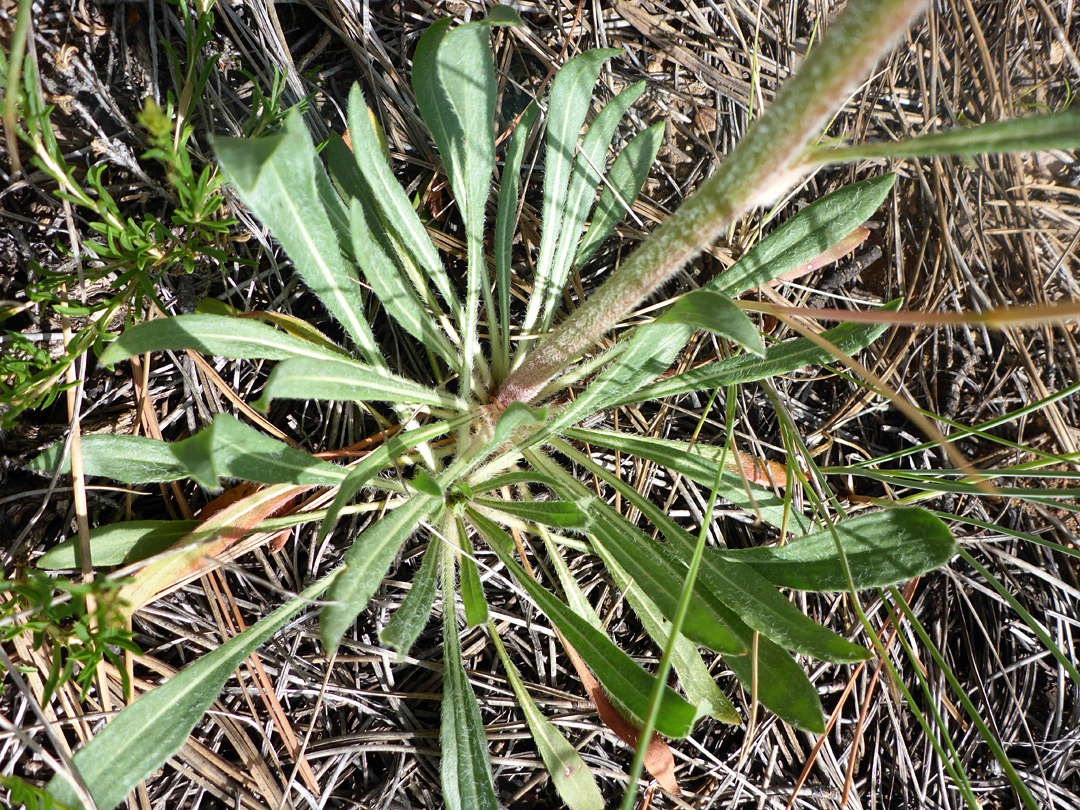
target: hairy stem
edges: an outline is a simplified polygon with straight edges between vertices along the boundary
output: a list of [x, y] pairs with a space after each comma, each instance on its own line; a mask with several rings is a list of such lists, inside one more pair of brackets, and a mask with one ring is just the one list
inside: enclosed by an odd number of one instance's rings
[[854, 0], [831, 27], [824, 42], [810, 54], [797, 74], [780, 92], [710, 179], [643, 243], [625, 263], [561, 325], [540, 340], [533, 351], [495, 394], [503, 406], [516, 401], [531, 402], [550, 380], [725, 231], [735, 219], [750, 208], [771, 202], [789, 188], [806, 169], [804, 158], [808, 143], [817, 137], [829, 119], [925, 5], [925, 0]]

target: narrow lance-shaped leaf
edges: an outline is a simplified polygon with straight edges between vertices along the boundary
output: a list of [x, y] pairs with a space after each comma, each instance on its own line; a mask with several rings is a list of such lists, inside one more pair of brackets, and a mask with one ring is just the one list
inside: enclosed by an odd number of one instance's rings
[[[764, 359], [747, 353], [704, 365], [642, 387], [633, 393], [616, 399], [610, 407], [648, 401], [676, 395], [766, 379], [811, 365], [819, 365], [831, 362], [835, 359], [831, 353], [814, 342], [800, 337], [767, 348]], [[888, 329], [888, 324], [869, 324], [844, 323], [820, 333], [822, 337], [850, 356], [869, 345]], [[886, 311], [897, 310], [902, 302], [898, 299], [884, 305], [881, 309]]]
[[456, 396], [434, 390], [384, 371], [343, 359], [313, 361], [304, 359], [294, 359], [281, 362], [271, 372], [260, 398], [254, 405], [265, 410], [272, 398], [317, 399], [362, 402], [380, 401], [423, 405], [451, 410], [464, 410], [468, 406]]
[[494, 364], [499, 379], [505, 378], [510, 358], [510, 305], [512, 281], [512, 247], [517, 228], [518, 199], [520, 184], [520, 174], [525, 149], [530, 133], [539, 113], [539, 106], [532, 102], [523, 113], [511, 136], [507, 148], [503, 172], [500, 178], [499, 198], [495, 226], [494, 249], [499, 321], [499, 342]]
[[131, 356], [153, 351], [191, 349], [207, 355], [237, 359], [258, 359], [283, 360], [291, 358], [340, 359], [342, 352], [285, 333], [268, 325], [245, 318], [207, 314], [190, 314], [157, 319], [141, 323], [129, 328], [102, 353], [101, 362], [108, 367]]
[[586, 514], [576, 504], [565, 501], [518, 501], [490, 498], [476, 498], [474, 502], [476, 505], [495, 512], [501, 512], [529, 522], [536, 523], [558, 529], [585, 529], [587, 522]]
[[333, 603], [325, 606], [320, 618], [320, 628], [323, 645], [328, 652], [334, 651], [349, 626], [365, 607], [385, 576], [395, 555], [421, 520], [429, 517], [441, 507], [442, 499], [421, 493], [413, 496], [366, 528], [354, 541], [345, 555], [344, 564], [327, 597]]
[[587, 260], [610, 234], [627, 213], [647, 179], [663, 140], [665, 122], [659, 122], [634, 136], [615, 159], [606, 177], [601, 195], [588, 230], [581, 242], [574, 260], [579, 266]]
[[592, 97], [592, 91], [604, 62], [619, 51], [611, 49], [588, 50], [568, 61], [555, 76], [548, 101], [547, 144], [543, 197], [541, 246], [536, 268], [536, 276], [522, 328], [527, 332], [535, 330], [545, 310], [561, 291], [556, 286], [552, 277], [556, 248], [562, 238], [577, 239], [578, 234], [563, 234], [562, 221], [578, 140]]
[[[165, 550], [195, 529], [200, 522], [194, 520], [136, 520], [116, 523], [90, 529], [90, 545], [94, 566], [111, 566], [127, 564], [153, 556]], [[44, 570], [58, 570], [79, 568], [79, 537], [70, 537], [50, 549], [34, 562], [35, 566]]]
[[1042, 115], [996, 122], [923, 135], [914, 138], [885, 143], [867, 143], [837, 148], [820, 148], [811, 153], [809, 160], [819, 165], [871, 158], [929, 157], [939, 155], [965, 155], [991, 153], [1024, 152], [1057, 149], [1072, 150], [1080, 148], [1080, 111], [1075, 110], [1049, 115]]
[[447, 810], [500, 810], [495, 794], [488, 751], [488, 742], [477, 702], [462, 663], [462, 652], [456, 619], [453, 554], [449, 547], [445, 547], [443, 556], [444, 628], [444, 678], [440, 738], [443, 797]]
[[834, 526], [835, 531], [824, 530], [792, 540], [785, 545], [737, 549], [709, 549], [704, 553], [721, 566], [728, 563], [748, 565], [775, 585], [796, 590], [823, 592], [849, 590], [837, 548], [837, 540], [843, 549], [856, 589], [890, 586], [906, 581], [943, 565], [957, 552], [957, 546], [946, 524], [923, 509], [897, 507], [843, 521]]
[[577, 249], [586, 217], [595, 199], [605, 169], [608, 150], [616, 128], [623, 115], [644, 91], [645, 83], [641, 82], [626, 88], [604, 106], [591, 124], [580, 146], [570, 183], [553, 264], [552, 280], [548, 288], [549, 296], [541, 322], [541, 329], [548, 329], [554, 317], [557, 298], [566, 284]]
[[410, 589], [398, 609], [394, 612], [386, 626], [379, 634], [380, 642], [400, 655], [407, 655], [430, 618], [438, 580], [438, 562], [441, 555], [440, 543], [432, 541], [424, 553], [420, 568], [412, 581]]
[[570, 810], [604, 810], [604, 801], [591, 772], [576, 750], [556, 727], [543, 716], [530, 695], [499, 637], [494, 625], [489, 625], [489, 632], [518, 702], [522, 708], [531, 734], [554, 785], [560, 796]]
[[357, 259], [366, 280], [371, 286], [380, 304], [396, 322], [425, 347], [435, 352], [454, 370], [460, 368], [461, 359], [426, 309], [408, 280], [399, 273], [391, 257], [371, 232], [359, 200], [353, 199], [350, 204], [349, 217], [350, 236]]
[[[529, 576], [512, 557], [512, 541], [497, 525], [473, 510], [467, 510], [469, 519], [532, 599], [564, 635], [593, 671], [614, 703], [640, 722], [647, 710], [654, 678], [642, 669], [604, 635]], [[684, 738], [690, 731], [696, 716], [695, 709], [669, 687], [665, 687], [660, 716], [656, 730], [667, 737]]]
[[395, 459], [420, 445], [445, 434], [458, 427], [471, 421], [471, 415], [466, 414], [451, 420], [433, 423], [422, 427], [400, 433], [384, 441], [382, 445], [372, 450], [359, 462], [351, 468], [337, 491], [320, 528], [318, 539], [320, 544], [332, 527], [340, 511], [371, 478], [393, 463]]
[[342, 468], [265, 435], [228, 414], [220, 413], [215, 416], [213, 424], [187, 439], [169, 444], [170, 451], [186, 468], [194, 479], [208, 489], [218, 488], [221, 476], [266, 484], [293, 484], [315, 486], [331, 486], [339, 484], [347, 475]]
[[215, 148], [222, 167], [245, 203], [269, 229], [284, 248], [305, 281], [332, 314], [340, 321], [368, 361], [379, 368], [385, 365], [365, 318], [358, 279], [345, 262], [337, 233], [323, 202], [317, 175], [329, 183], [301, 117], [294, 109], [288, 116], [280, 134], [256, 139], [216, 138]]
[[695, 327], [732, 340], [759, 357], [766, 357], [766, 352], [763, 340], [757, 328], [742, 311], [727, 297], [711, 290], [701, 289], [683, 295], [658, 321], [662, 323], [677, 323]]
[[459, 547], [460, 589], [467, 625], [471, 628], [488, 622], [488, 605], [485, 597], [473, 548], [466, 526], [461, 518], [455, 520]]
[[[127, 793], [157, 770], [184, 745], [195, 725], [210, 707], [228, 679], [247, 656], [283, 627], [291, 618], [324, 591], [335, 574], [331, 574], [251, 627], [186, 667], [162, 685], [147, 692], [113, 718], [86, 746], [76, 753], [74, 761], [99, 810], [111, 810], [122, 802]], [[75, 808], [80, 804], [67, 782], [57, 776], [49, 783], [48, 793], [55, 800]]]
[[[720, 463], [722, 448], [700, 443], [691, 446], [686, 443], [615, 432], [573, 428], [565, 431], [566, 437], [652, 460], [704, 486], [713, 486], [716, 475], [716, 466]], [[785, 503], [769, 490], [753, 483], [745, 483], [736, 472], [725, 470], [718, 491], [721, 498], [742, 508], [777, 528], [785, 523]], [[787, 524], [790, 530], [805, 531], [809, 530], [809, 522], [797, 511], [787, 510]]]
[[455, 317], [460, 321], [461, 305], [435, 248], [407, 195], [394, 176], [385, 154], [385, 147], [376, 129], [359, 85], [354, 85], [349, 95], [348, 116], [355, 160], [362, 176], [379, 207], [380, 214], [401, 248], [407, 250], [446, 301]]
[[896, 175], [886, 174], [844, 186], [811, 203], [773, 231], [726, 271], [703, 287], [733, 297], [780, 277], [785, 273], [807, 263], [839, 242], [876, 212], [894, 184]]
[[[154, 483], [174, 481], [188, 477], [191, 473], [173, 454], [168, 443], [147, 437], [141, 437], [106, 434], [94, 434], [81, 437], [84, 474], [88, 476], [99, 476], [129, 484]], [[64, 443], [58, 442], [27, 464], [30, 470], [70, 472], [70, 453], [61, 460]]]

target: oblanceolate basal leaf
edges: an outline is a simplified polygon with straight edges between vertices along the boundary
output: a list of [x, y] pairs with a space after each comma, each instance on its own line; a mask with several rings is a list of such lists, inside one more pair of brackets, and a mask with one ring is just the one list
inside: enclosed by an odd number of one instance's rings
[[441, 547], [433, 541], [426, 550], [419, 570], [412, 581], [410, 588], [398, 609], [394, 612], [386, 626], [379, 634], [380, 642], [400, 655], [406, 655], [430, 618], [438, 579], [438, 564], [441, 554]]
[[837, 542], [844, 551], [855, 589], [883, 587], [901, 583], [941, 566], [955, 555], [958, 547], [949, 529], [941, 520], [922, 509], [906, 507], [895, 507], [843, 521], [828, 529], [793, 540], [784, 545], [731, 550], [727, 549], [707, 549], [705, 555], [720, 565], [739, 563], [749, 566], [775, 585], [797, 590], [824, 592], [849, 590], [849, 585], [842, 568]]
[[266, 484], [293, 484], [315, 486], [336, 486], [347, 476], [342, 468], [265, 435], [228, 414], [218, 413], [211, 425], [187, 439], [169, 444], [170, 451], [184, 466], [191, 477], [208, 489], [217, 489], [221, 476]]
[[[367, 361], [378, 367], [386, 368], [365, 317], [358, 279], [345, 260], [339, 234], [347, 232], [347, 220], [333, 224], [324, 199], [330, 184], [300, 114], [294, 110], [288, 116], [280, 134], [254, 139], [216, 138], [215, 145], [217, 156], [231, 183], [247, 206], [254, 212], [281, 244], [306, 283], [347, 331]], [[345, 219], [340, 210], [335, 216]]]
[[[127, 564], [150, 557], [166, 549], [196, 528], [199, 522], [195, 520], [135, 520], [101, 526], [90, 530], [90, 542], [92, 561], [95, 566], [111, 566]], [[59, 570], [80, 568], [78, 537], [70, 537], [50, 549], [33, 563], [42, 570]]]
[[537, 707], [492, 625], [490, 634], [516, 698], [524, 713], [531, 733], [555, 787], [570, 810], [603, 810], [604, 802], [591, 772], [576, 750], [556, 727], [546, 719]]
[[452, 410], [465, 410], [468, 406], [456, 396], [429, 388], [385, 371], [342, 358], [330, 359], [317, 360], [299, 359], [285, 360], [274, 367], [255, 406], [265, 410], [273, 398], [315, 399], [362, 402], [382, 401], [398, 404], [423, 405]]
[[[81, 438], [83, 464], [85, 476], [99, 476], [129, 484], [169, 482], [189, 477], [189, 471], [173, 454], [168, 443], [147, 437], [106, 434], [91, 434]], [[65, 474], [70, 472], [70, 454], [64, 456], [61, 464], [64, 442], [58, 442], [27, 464], [29, 469], [49, 472], [56, 471]]]
[[[646, 715], [655, 679], [635, 663], [604, 634], [592, 626], [527, 574], [512, 557], [512, 540], [494, 523], [474, 510], [468, 510], [469, 519], [533, 600], [560, 631], [593, 671], [612, 701], [639, 722]], [[696, 718], [696, 710], [669, 687], [665, 687], [657, 730], [666, 736], [680, 738], [688, 735]]]
[[[328, 586], [332, 574], [248, 629], [186, 667], [160, 686], [147, 692], [113, 718], [87, 745], [75, 754], [74, 762], [99, 810], [111, 810], [122, 802], [127, 793], [157, 770], [184, 744], [195, 725], [210, 707], [228, 679], [246, 657], [280, 629]], [[48, 794], [63, 804], [78, 808], [80, 802], [68, 783], [55, 776], [48, 786]]]
[[258, 359], [281, 360], [292, 358], [322, 359], [343, 357], [340, 350], [336, 351], [313, 342], [295, 337], [266, 324], [246, 318], [208, 314], [192, 314], [166, 317], [144, 322], [129, 328], [102, 353], [101, 362], [108, 367], [131, 356], [153, 351], [191, 349], [207, 355], [237, 359]]
[[500, 810], [494, 789], [486, 735], [475, 696], [464, 669], [454, 601], [453, 558], [446, 554], [447, 563], [443, 567], [443, 591], [447, 598], [444, 607], [444, 672], [442, 714], [440, 728], [441, 772], [445, 806], [450, 810]]
[[563, 233], [562, 222], [567, 199], [569, 183], [579, 138], [592, 97], [592, 92], [603, 63], [619, 51], [611, 49], [598, 49], [584, 52], [570, 60], [556, 74], [548, 100], [547, 145], [544, 180], [541, 245], [536, 267], [534, 286], [522, 328], [526, 333], [535, 330], [544, 313], [551, 309], [561, 291], [552, 278], [556, 251], [560, 240], [566, 238], [577, 239], [579, 234], [568, 235]]
[[616, 158], [607, 175], [602, 193], [594, 211], [589, 228], [581, 242], [574, 263], [580, 266], [590, 257], [628, 212], [647, 179], [663, 140], [665, 122], [659, 122], [634, 136]]
[[398, 551], [420, 522], [434, 514], [442, 505], [442, 499], [418, 492], [402, 504], [375, 521], [358, 536], [345, 554], [344, 563], [327, 596], [330, 603], [323, 609], [320, 619], [320, 628], [323, 644], [328, 653], [336, 650], [341, 638], [378, 588]]
[[[801, 337], [768, 347], [764, 358], [748, 354], [738, 355], [701, 366], [642, 387], [633, 393], [622, 397], [613, 403], [612, 407], [764, 379], [811, 365], [825, 364], [835, 359], [831, 353], [811, 340]], [[888, 324], [843, 323], [821, 333], [822, 337], [846, 354], [851, 355], [869, 345], [888, 329]], [[899, 308], [901, 301], [897, 299], [882, 306], [881, 311], [892, 311]]]

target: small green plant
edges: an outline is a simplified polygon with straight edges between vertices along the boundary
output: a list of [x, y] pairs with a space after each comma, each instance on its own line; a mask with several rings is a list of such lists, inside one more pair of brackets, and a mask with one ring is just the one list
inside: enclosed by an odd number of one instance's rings
[[[72, 205], [89, 218], [89, 229], [99, 236], [80, 243], [91, 260], [82, 265], [80, 275], [33, 265], [34, 279], [25, 289], [26, 301], [0, 307], [0, 324], [32, 305], [41, 321], [65, 316], [81, 320], [60, 356], [51, 359], [48, 352], [10, 330], [3, 334], [4, 350], [0, 355], [0, 427], [9, 428], [24, 410], [49, 405], [66, 386], [61, 383], [69, 366], [91, 348], [100, 346], [119, 316], [130, 324], [142, 320], [149, 301], [157, 302], [155, 280], [161, 272], [192, 272], [227, 259], [220, 245], [234, 223], [222, 215], [221, 176], [213, 165], [197, 170], [192, 164], [188, 143], [194, 128], [185, 122], [207, 78], [210, 65], [196, 72], [197, 55], [211, 41], [213, 14], [186, 9], [188, 70], [181, 70], [181, 58], [169, 47], [177, 74], [186, 76], [177, 102], [170, 94], [164, 110], [149, 98], [137, 118], [150, 145], [143, 158], [164, 168], [167, 185], [177, 198], [167, 222], [149, 213], [130, 217], [108, 189], [105, 163], [92, 167], [83, 176], [65, 161], [51, 121], [52, 108], [43, 103], [33, 59], [27, 59], [18, 98], [24, 115], [16, 134], [30, 148], [32, 164], [55, 182], [54, 197]], [[272, 122], [272, 98], [261, 99], [261, 117]], [[79, 300], [87, 287], [97, 288], [88, 300]], [[14, 62], [3, 66], [10, 77]]]
[[[23, 577], [0, 581], [0, 641], [5, 641], [29, 631], [35, 650], [47, 644], [51, 655], [51, 667], [45, 679], [42, 701], [46, 702], [57, 687], [72, 680], [78, 685], [84, 700], [92, 684], [98, 663], [106, 659], [118, 668], [127, 683], [126, 676], [118, 650], [127, 650], [137, 654], [142, 653], [120, 622], [123, 612], [117, 597], [123, 582], [100, 575], [90, 582], [76, 582], [64, 577], [51, 577], [39, 571], [30, 571]], [[92, 613], [87, 610], [88, 601], [94, 606]]]
[[[267, 485], [203, 524], [150, 522], [97, 533], [94, 560], [118, 564], [137, 541], [181, 539], [172, 554], [148, 564], [121, 593], [135, 609], [177, 579], [197, 573], [237, 535], [226, 527], [253, 528], [280, 503], [314, 486], [334, 492], [328, 508], [291, 519], [320, 521], [320, 540], [363, 489], [383, 513], [351, 542], [342, 566], [266, 618], [123, 710], [74, 760], [99, 808], [111, 808], [179, 747], [240, 661], [318, 595], [322, 597], [321, 636], [328, 653], [337, 650], [407, 539], [419, 530], [431, 538], [416, 581], [380, 637], [387, 648], [406, 653], [428, 620], [440, 586], [445, 644], [441, 744], [444, 800], [451, 809], [498, 807], [478, 705], [462, 666], [457, 603], [468, 626], [486, 626], [558, 791], [573, 808], [601, 808], [604, 801], [581, 757], [534, 706], [491, 622], [474, 548], [482, 541], [600, 681], [609, 703], [639, 732], [624, 808], [631, 806], [651, 733], [684, 738], [703, 715], [739, 723], [739, 713], [709, 676], [698, 648], [719, 653], [750, 694], [790, 725], [820, 735], [826, 726], [818, 694], [791, 652], [838, 664], [867, 660], [871, 651], [808, 619], [779, 590], [850, 592], [866, 636], [891, 666], [857, 602], [856, 591], [903, 582], [946, 563], [958, 549], [944, 522], [920, 507], [899, 507], [851, 518], [804, 486], [809, 512], [796, 508], [791, 489], [807, 480], [796, 464], [784, 496], [765, 474], [750, 481], [732, 444], [734, 412], [729, 406], [727, 441], [718, 447], [580, 426], [595, 412], [679, 393], [723, 389], [852, 355], [880, 335], [885, 324], [842, 324], [821, 335], [768, 345], [734, 298], [832, 251], [878, 208], [894, 183], [891, 175], [855, 183], [814, 202], [753, 248], [735, 266], [595, 355], [594, 344], [746, 210], [774, 198], [814, 165], [876, 153], [873, 146], [815, 152], [812, 145], [830, 115], [922, 4], [873, 0], [850, 5], [716, 174], [561, 324], [554, 325], [569, 273], [605, 239], [642, 186], [660, 141], [657, 127], [635, 136], [602, 176], [615, 126], [643, 88], [632, 86], [604, 106], [579, 142], [597, 75], [613, 51], [589, 51], [569, 61], [555, 78], [547, 102], [543, 227], [530, 298], [520, 321], [510, 300], [521, 161], [538, 107], [529, 108], [510, 138], [500, 184], [490, 265], [485, 239], [493, 169], [495, 82], [488, 27], [520, 23], [513, 11], [495, 6], [487, 20], [452, 28], [446, 19], [433, 24], [418, 43], [412, 75], [417, 104], [437, 145], [465, 227], [465, 291], [456, 286], [393, 170], [359, 88], [348, 99], [352, 151], [335, 135], [320, 154], [297, 113], [275, 135], [253, 140], [217, 139], [217, 155], [234, 189], [284, 247], [301, 276], [348, 335], [348, 345], [335, 345], [308, 325], [279, 316], [272, 323], [206, 312], [153, 321], [126, 330], [101, 356], [106, 365], [145, 351], [189, 349], [229, 358], [275, 360], [258, 406], [277, 398], [360, 402], [383, 420], [385, 440], [353, 464], [337, 465], [270, 438], [226, 414], [186, 440], [170, 444], [139, 437], [89, 436], [82, 441], [85, 472], [134, 484], [191, 478], [212, 490], [226, 477]], [[578, 447], [584, 443], [655, 462], [774, 526], [787, 543], [743, 550], [705, 548], [705, 527], [695, 536]], [[647, 672], [610, 640], [564, 561], [567, 548], [596, 554], [663, 653], [658, 673]], [[937, 136], [879, 149], [903, 154], [1076, 145], [1080, 140], [1076, 114]], [[397, 327], [423, 345], [427, 364], [421, 376], [390, 364], [366, 314], [376, 301]], [[674, 376], [663, 376], [698, 328], [725, 340], [732, 356]], [[514, 534], [524, 531], [541, 541], [562, 594], [534, 579]], [[565, 464], [581, 466], [646, 517], [648, 532], [577, 480]], [[42, 469], [64, 469], [57, 449], [37, 461]], [[55, 780], [50, 795], [74, 804], [66, 783]], [[677, 672], [682, 693], [668, 685], [669, 666]], [[564, 390], [586, 379], [573, 399]]]

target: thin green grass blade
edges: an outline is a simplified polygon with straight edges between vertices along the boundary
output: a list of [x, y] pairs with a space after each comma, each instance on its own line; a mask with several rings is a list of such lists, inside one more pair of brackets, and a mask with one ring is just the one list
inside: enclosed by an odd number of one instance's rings
[[554, 785], [560, 796], [570, 810], [603, 810], [604, 802], [591, 771], [574, 748], [557, 728], [544, 717], [528, 692], [517, 670], [507, 652], [494, 625], [489, 624], [489, 633], [517, 700], [523, 711], [531, 733]]
[[100, 358], [103, 365], [111, 366], [131, 356], [153, 351], [192, 349], [206, 355], [237, 359], [257, 359], [282, 360], [294, 358], [328, 359], [342, 359], [342, 354], [311, 341], [300, 339], [265, 324], [250, 319], [206, 314], [188, 314], [146, 321], [128, 329], [104, 350]]
[[893, 600], [918, 636], [923, 646], [930, 654], [933, 660], [948, 682], [951, 688], [1004, 772], [1011, 786], [1028, 810], [1036, 810], [1039, 806], [1020, 775], [1003, 749], [1000, 742], [987, 725], [933, 641], [904, 598], [895, 588], [890, 588], [889, 592]]
[[[160, 686], [144, 694], [114, 717], [87, 745], [75, 754], [74, 763], [99, 810], [110, 810], [120, 804], [128, 793], [157, 770], [184, 745], [195, 725], [209, 708], [229, 678], [245, 658], [281, 629], [295, 615], [326, 589], [336, 574], [331, 574], [251, 627], [186, 667]], [[78, 807], [80, 803], [67, 782], [57, 776], [48, 785], [48, 794], [63, 804]]]
[[660, 121], [634, 136], [616, 158], [607, 174], [603, 190], [594, 212], [589, 228], [581, 242], [574, 260], [578, 266], [582, 265], [604, 241], [628, 212], [647, 179], [663, 140], [665, 123]]
[[441, 553], [439, 543], [432, 541], [424, 553], [420, 568], [411, 583], [410, 589], [399, 607], [391, 617], [385, 628], [379, 634], [380, 642], [401, 656], [407, 655], [430, 618], [438, 581], [438, 563]]
[[381, 583], [394, 557], [421, 520], [428, 518], [442, 506], [442, 500], [425, 494], [416, 494], [361, 532], [344, 556], [344, 565], [326, 597], [333, 603], [324, 608], [320, 617], [320, 631], [324, 648], [329, 652], [336, 650], [340, 640]]

